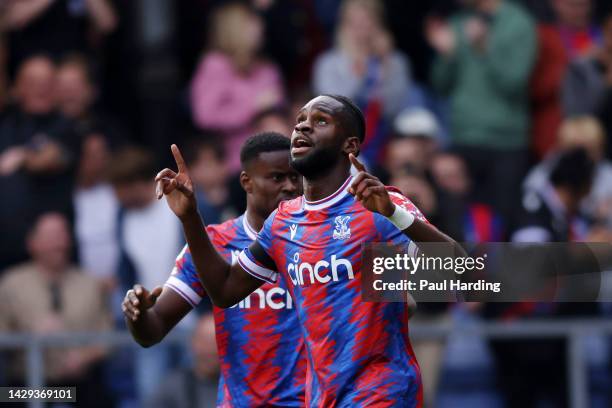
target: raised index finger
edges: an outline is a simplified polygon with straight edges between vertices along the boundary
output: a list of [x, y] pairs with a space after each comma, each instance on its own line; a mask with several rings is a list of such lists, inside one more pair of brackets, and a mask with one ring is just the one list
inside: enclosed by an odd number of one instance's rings
[[359, 171], [366, 171], [366, 169], [364, 165], [360, 162], [358, 160], [351, 152], [349, 155], [349, 158], [354, 167]]
[[178, 147], [175, 143], [171, 145], [171, 150], [177, 166], [179, 172], [183, 173], [187, 171], [187, 167]]

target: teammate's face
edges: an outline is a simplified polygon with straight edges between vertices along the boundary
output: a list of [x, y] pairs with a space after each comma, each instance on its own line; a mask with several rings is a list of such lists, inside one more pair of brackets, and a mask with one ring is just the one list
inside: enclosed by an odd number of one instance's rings
[[302, 193], [302, 181], [301, 177], [295, 170], [290, 167], [288, 158], [287, 151], [263, 152], [249, 165], [245, 172], [246, 176], [242, 178], [243, 184], [246, 191], [252, 195], [252, 203], [257, 210], [261, 212], [266, 216], [276, 209], [281, 201], [295, 198]]
[[346, 138], [342, 123], [344, 112], [344, 106], [335, 99], [324, 96], [319, 96], [306, 104], [298, 113], [291, 140], [291, 166], [304, 176], [312, 178], [320, 174], [325, 174], [329, 169], [334, 167], [341, 158], [346, 145]]

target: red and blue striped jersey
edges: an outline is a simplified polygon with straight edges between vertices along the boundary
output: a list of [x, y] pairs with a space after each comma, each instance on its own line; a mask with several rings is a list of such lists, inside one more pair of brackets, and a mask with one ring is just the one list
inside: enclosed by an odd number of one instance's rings
[[[360, 277], [362, 244], [372, 242], [386, 242], [405, 247], [409, 251], [414, 251], [416, 246], [384, 216], [367, 210], [347, 192], [353, 178], [349, 178], [336, 193], [323, 200], [308, 202], [302, 197], [281, 203], [266, 221], [258, 236], [255, 246], [259, 245], [265, 253], [257, 255], [253, 246], [244, 250], [237, 260], [246, 271], [259, 278], [271, 282], [284, 278], [288, 283], [304, 333], [308, 358], [306, 405], [310, 407], [417, 407], [422, 405], [422, 391], [420, 373], [408, 336], [408, 309], [405, 303], [384, 303], [362, 302]], [[393, 202], [406, 208], [421, 219], [426, 220], [418, 209], [406, 198], [393, 189], [389, 188]]]
[[[276, 284], [266, 283], [236, 305], [227, 309], [213, 308], [221, 370], [217, 406], [224, 407], [303, 407], [306, 370], [306, 356], [302, 334], [293, 302], [283, 278]], [[244, 215], [219, 225], [211, 225], [206, 228], [210, 238], [217, 251], [229, 262], [234, 262], [241, 250], [251, 244], [256, 237], [256, 232], [251, 228]], [[189, 250], [186, 246], [179, 255], [171, 275], [165, 285], [175, 291], [194, 307], [200, 302], [205, 293], [192, 260]]]

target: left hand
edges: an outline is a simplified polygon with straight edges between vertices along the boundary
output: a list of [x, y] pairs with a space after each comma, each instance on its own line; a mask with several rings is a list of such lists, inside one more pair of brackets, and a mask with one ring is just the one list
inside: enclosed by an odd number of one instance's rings
[[352, 183], [349, 189], [349, 193], [353, 195], [364, 207], [370, 211], [379, 213], [386, 217], [391, 216], [395, 209], [388, 192], [383, 184], [378, 178], [367, 173], [365, 167], [353, 154], [349, 154], [349, 159], [353, 165], [359, 172], [354, 178]]

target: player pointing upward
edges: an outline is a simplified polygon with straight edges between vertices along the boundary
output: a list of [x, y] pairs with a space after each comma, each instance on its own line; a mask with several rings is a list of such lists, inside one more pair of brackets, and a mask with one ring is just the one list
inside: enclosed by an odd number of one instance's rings
[[[405, 303], [362, 303], [360, 290], [361, 264], [361, 244], [368, 242], [387, 242], [406, 245], [412, 242], [455, 242], [427, 222], [416, 207], [406, 198], [388, 189], [376, 178], [368, 174], [356, 158], [365, 135], [364, 115], [349, 99], [340, 96], [324, 95], [311, 100], [300, 110], [291, 140], [291, 166], [304, 176], [304, 195], [291, 201], [282, 202], [266, 221], [255, 242], [242, 252], [236, 264], [230, 265], [216, 252], [208, 236], [204, 234], [193, 196], [193, 190], [178, 148], [172, 145], [179, 172], [164, 169], [158, 175], [159, 196], [165, 194], [172, 209], [181, 220], [201, 280], [215, 303], [223, 308], [235, 304], [265, 282], [275, 282], [279, 274], [286, 279], [298, 313], [308, 353], [308, 370], [306, 389], [306, 405], [316, 407], [412, 407], [422, 405], [420, 374], [408, 337], [408, 312]], [[353, 178], [350, 174], [351, 161], [360, 172]]]
[[[281, 407], [303, 408], [306, 361], [302, 334], [286, 283], [282, 279], [277, 283], [264, 285], [235, 307], [227, 309], [214, 308], [214, 314], [221, 371], [217, 405], [224, 408]], [[301, 191], [301, 178], [289, 165], [289, 139], [277, 133], [263, 133], [249, 138], [241, 150], [242, 173], [239, 180], [247, 194], [247, 209], [245, 214], [219, 225], [209, 225], [206, 230], [213, 244], [225, 260], [231, 262], [242, 249], [251, 244], [266, 218], [278, 205], [280, 201], [296, 197]], [[139, 284], [127, 293], [123, 306], [128, 326], [135, 339], [142, 345], [147, 346], [157, 343], [206, 295], [194, 266], [189, 248], [185, 247], [177, 259], [176, 266], [163, 289], [158, 287], [149, 292]]]

